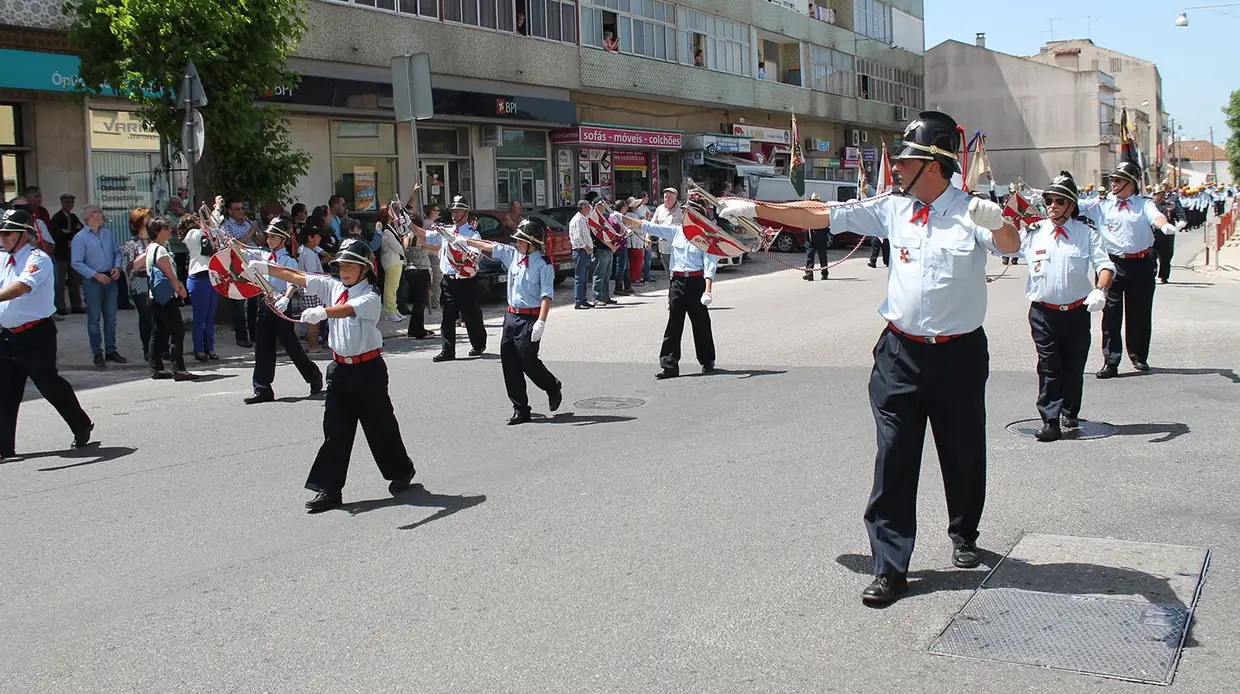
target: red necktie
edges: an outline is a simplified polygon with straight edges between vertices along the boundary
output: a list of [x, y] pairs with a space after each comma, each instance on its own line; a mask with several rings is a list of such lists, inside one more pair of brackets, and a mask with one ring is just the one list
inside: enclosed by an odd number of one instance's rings
[[1124, 211], [1128, 211], [1128, 199], [1123, 199], [1125, 200], [1121, 200], [1118, 209]]
[[930, 210], [930, 206], [922, 203], [917, 203], [922, 205], [920, 209], [911, 217], [910, 222], [915, 224], [919, 223], [923, 224], [928, 224]]
[[342, 305], [347, 303], [348, 297], [348, 291], [346, 290], [336, 299], [335, 305]]
[[269, 256], [269, 262], [275, 262], [276, 260], [276, 255], [273, 251]]
[[7, 266], [11, 267], [15, 266], [15, 259], [11, 254], [8, 260]]
[[528, 255], [523, 255], [516, 265], [520, 266], [524, 266], [528, 267]]
[[1068, 240], [1068, 234], [1063, 226], [1056, 226], [1053, 234], [1053, 238], [1057, 239], [1061, 239]]

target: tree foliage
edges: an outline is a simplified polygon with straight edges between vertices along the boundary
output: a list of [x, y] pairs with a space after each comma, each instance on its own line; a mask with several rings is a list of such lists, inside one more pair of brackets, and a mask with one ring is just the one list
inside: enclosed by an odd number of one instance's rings
[[1222, 110], [1226, 117], [1225, 122], [1231, 133], [1226, 142], [1226, 155], [1228, 160], [1231, 182], [1240, 181], [1240, 90], [1231, 92], [1229, 102]]
[[[255, 202], [283, 200], [292, 186], [308, 169], [309, 157], [300, 150], [293, 150], [283, 109], [256, 103], [257, 95], [281, 88], [294, 88], [298, 77], [287, 69], [287, 59], [306, 31], [297, 0], [70, 0], [63, 9], [70, 19], [70, 39], [83, 54], [80, 74], [87, 89], [97, 93], [110, 86], [139, 105], [139, 116], [179, 151], [184, 112], [176, 101], [187, 62], [193, 60], [199, 73], [209, 103], [201, 110], [206, 132], [204, 155], [197, 172], [204, 174], [207, 189], [216, 194], [244, 198]], [[204, 177], [200, 174], [196, 183], [200, 192]]]

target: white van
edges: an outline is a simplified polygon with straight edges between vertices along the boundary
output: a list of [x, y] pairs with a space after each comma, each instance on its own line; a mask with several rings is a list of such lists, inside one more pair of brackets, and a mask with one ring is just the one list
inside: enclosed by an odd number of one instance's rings
[[[753, 199], [772, 202], [785, 202], [799, 200], [808, 200], [812, 194], [816, 193], [819, 200], [826, 202], [844, 202], [858, 198], [858, 185], [854, 182], [827, 181], [806, 179], [805, 184], [805, 196], [798, 196], [791, 183], [786, 177], [755, 177], [750, 180], [751, 188], [754, 192]], [[782, 252], [790, 252], [804, 248], [806, 243], [806, 230], [784, 227], [772, 242], [772, 249]], [[833, 237], [850, 236], [843, 232], [836, 232]]]

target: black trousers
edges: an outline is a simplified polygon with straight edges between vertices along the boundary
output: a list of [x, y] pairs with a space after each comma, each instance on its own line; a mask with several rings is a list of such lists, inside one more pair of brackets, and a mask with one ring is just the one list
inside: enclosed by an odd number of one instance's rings
[[257, 315], [259, 301], [256, 297], [244, 300], [238, 299], [231, 300], [232, 315], [235, 335], [237, 341], [246, 341], [255, 338], [257, 330]]
[[890, 242], [886, 239], [880, 239], [876, 237], [871, 237], [871, 254], [869, 262], [870, 266], [876, 266], [877, 260], [881, 254], [883, 260], [884, 266], [889, 266]]
[[1066, 311], [1052, 309], [1037, 303], [1031, 303], [1028, 317], [1038, 360], [1039, 393], [1036, 404], [1043, 421], [1049, 422], [1058, 421], [1061, 415], [1074, 418], [1079, 416], [1082, 400], [1084, 372], [1091, 341], [1091, 321], [1087, 309], [1082, 306]]
[[441, 281], [441, 309], [442, 313], [441, 328], [442, 352], [449, 355], [455, 355], [456, 321], [458, 317], [463, 318], [472, 348], [479, 351], [485, 349], [487, 337], [478, 296], [479, 281], [476, 277], [465, 279], [451, 279], [446, 275]]
[[407, 333], [409, 337], [417, 338], [426, 336], [425, 321], [426, 310], [429, 299], [429, 292], [431, 280], [431, 273], [429, 269], [408, 268], [404, 271], [407, 285], [407, 301], [410, 317]]
[[278, 316], [265, 304], [259, 309], [255, 335], [255, 365], [252, 378], [254, 392], [259, 395], [272, 393], [271, 383], [274, 381], [278, 343], [291, 359], [307, 384], [314, 384], [322, 380], [322, 374], [316, 364], [308, 357], [297, 336], [294, 324]]
[[986, 472], [985, 396], [989, 360], [987, 339], [983, 329], [934, 345], [920, 343], [887, 330], [883, 332], [875, 348], [869, 395], [876, 424], [877, 446], [873, 488], [864, 518], [872, 549], [875, 574], [906, 574], [915, 544], [917, 491], [927, 419], [931, 426], [943, 476], [949, 520], [948, 534], [954, 543], [975, 543], [985, 500]]
[[1109, 288], [1102, 318], [1102, 348], [1107, 365], [1118, 366], [1124, 353], [1125, 341], [1127, 344], [1127, 353], [1132, 361], [1148, 362], [1152, 322], [1152, 307], [1154, 292], [1155, 260], [1152, 254], [1137, 258], [1123, 258], [1112, 255], [1111, 259], [1116, 267], [1115, 276]]
[[660, 351], [660, 365], [663, 370], [677, 371], [681, 355], [681, 344], [686, 314], [691, 322], [697, 360], [701, 365], [713, 364], [716, 357], [708, 308], [699, 303], [705, 289], [705, 278], [701, 276], [675, 277], [669, 272], [670, 279], [669, 302], [669, 315]]
[[1218, 216], [1224, 215], [1225, 201], [1221, 200], [1218, 200], [1213, 203], [1215, 215]]
[[47, 402], [53, 406], [74, 433], [90, 427], [91, 420], [81, 407], [72, 387], [58, 372], [56, 363], [57, 353], [57, 331], [54, 321], [49, 319], [19, 334], [0, 329], [0, 454], [9, 455], [15, 453], [15, 438], [19, 408], [22, 401], [27, 380], [31, 380]]
[[500, 356], [507, 395], [516, 410], [528, 413], [531, 409], [528, 401], [525, 377], [529, 377], [535, 386], [547, 393], [553, 393], [561, 388], [560, 382], [548, 369], [539, 357], [540, 342], [532, 341], [532, 328], [537, 320], [536, 316], [505, 313], [500, 349]]
[[1154, 250], [1157, 260], [1157, 278], [1168, 281], [1171, 270], [1171, 262], [1174, 254], [1175, 246], [1175, 239], [1174, 235], [1167, 235], [1160, 231], [1154, 230]]
[[390, 481], [408, 476], [414, 469], [403, 442], [388, 390], [388, 372], [384, 360], [380, 357], [360, 364], [330, 364], [323, 419], [324, 441], [317, 454], [305, 485], [308, 490], [337, 494], [344, 489], [357, 427], [360, 422], [372, 455], [384, 478]]
[[811, 232], [808, 238], [806, 246], [806, 261], [807, 275], [812, 274], [812, 270], [815, 266], [815, 255], [817, 258], [821, 271], [821, 275], [824, 279], [828, 277], [828, 248], [830, 244], [830, 235], [828, 229], [818, 229]]
[[162, 306], [152, 299], [148, 302], [153, 328], [148, 349], [149, 363], [153, 371], [162, 371], [164, 352], [167, 345], [171, 342], [171, 356], [174, 363], [173, 368], [177, 371], [186, 371], [183, 355], [184, 337], [184, 325], [178, 302], [175, 297]]

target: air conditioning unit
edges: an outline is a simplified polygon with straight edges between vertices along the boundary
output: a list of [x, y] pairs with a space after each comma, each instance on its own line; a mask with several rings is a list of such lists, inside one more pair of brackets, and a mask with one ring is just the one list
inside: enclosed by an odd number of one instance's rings
[[869, 142], [868, 131], [862, 131], [861, 133], [861, 137], [860, 139], [861, 143], [867, 143]]
[[861, 134], [859, 130], [853, 129], [847, 132], [848, 142], [853, 146], [860, 146], [861, 142]]
[[907, 121], [909, 117], [907, 107], [901, 105], [895, 106], [895, 119], [900, 122]]

